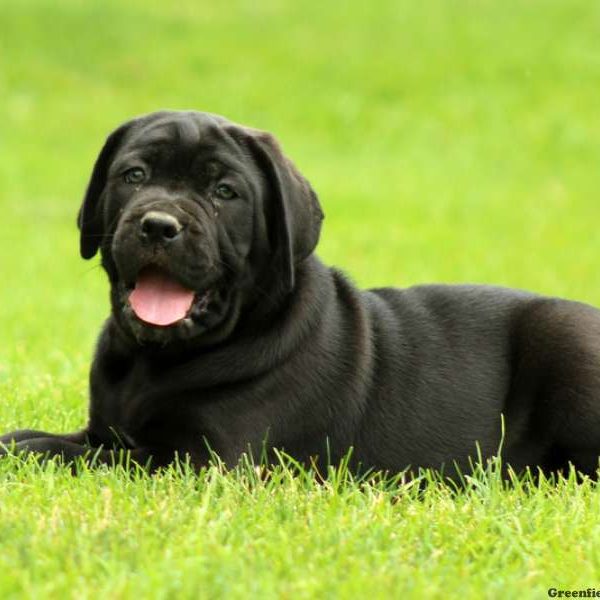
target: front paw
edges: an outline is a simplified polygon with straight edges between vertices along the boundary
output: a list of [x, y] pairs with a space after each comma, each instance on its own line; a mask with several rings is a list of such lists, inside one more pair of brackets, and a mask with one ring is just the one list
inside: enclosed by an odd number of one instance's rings
[[57, 440], [49, 438], [43, 438], [21, 439], [21, 441], [16, 441], [15, 438], [11, 438], [5, 442], [0, 441], [0, 457], [11, 456], [17, 456], [27, 454], [36, 454], [48, 458], [61, 454], [61, 447]]
[[0, 445], [9, 446], [14, 443], [14, 444], [31, 439], [43, 437], [50, 435], [42, 431], [25, 429], [27, 430], [19, 430], [8, 433], [0, 436]]

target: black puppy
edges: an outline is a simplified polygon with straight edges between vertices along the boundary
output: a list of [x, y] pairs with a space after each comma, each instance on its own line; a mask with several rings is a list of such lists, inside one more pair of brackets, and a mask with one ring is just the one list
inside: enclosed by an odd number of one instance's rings
[[89, 260], [99, 249], [111, 286], [112, 313], [101, 333], [92, 367], [89, 423], [83, 431], [63, 436], [28, 430], [6, 434], [0, 440], [18, 450], [57, 455], [67, 460], [93, 455], [98, 462], [113, 464], [118, 446], [128, 448], [134, 462], [160, 467], [186, 455], [197, 468], [208, 461], [207, 445], [231, 466], [243, 452], [281, 449], [301, 461], [337, 462], [352, 446], [354, 465], [397, 472], [406, 468], [429, 467], [466, 470], [478, 447], [485, 458], [496, 453], [501, 444], [501, 422], [504, 417], [503, 459], [518, 471], [528, 465], [550, 470], [563, 468], [569, 461], [585, 473], [594, 474], [600, 451], [600, 313], [587, 305], [505, 289], [480, 286], [421, 286], [403, 290], [389, 288], [359, 291], [339, 272], [323, 265], [314, 254], [323, 216], [315, 193], [268, 134], [240, 126], [214, 115], [191, 112], [159, 112], [132, 120], [111, 133], [96, 162], [79, 216], [82, 256]]

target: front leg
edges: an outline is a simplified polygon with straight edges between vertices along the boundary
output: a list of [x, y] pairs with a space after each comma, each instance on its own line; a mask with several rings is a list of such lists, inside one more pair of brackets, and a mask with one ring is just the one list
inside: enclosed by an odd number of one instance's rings
[[9, 447], [20, 442], [40, 438], [47, 438], [51, 439], [56, 438], [72, 442], [73, 443], [82, 445], [88, 443], [89, 443], [89, 435], [86, 429], [77, 432], [65, 434], [54, 434], [37, 430], [28, 430], [18, 430], [0, 436], [0, 447], [5, 446]]
[[25, 452], [30, 448], [40, 448], [48, 454], [55, 454], [51, 450], [61, 444], [69, 445], [72, 449], [86, 450], [90, 450], [90, 441], [88, 433], [85, 429], [77, 432], [64, 434], [54, 434], [42, 431], [26, 429], [10, 432], [0, 437], [0, 457], [16, 453], [14, 454]]
[[[74, 466], [78, 460], [91, 467], [101, 465], [113, 466], [120, 465], [130, 468], [142, 467], [154, 471], [159, 468], [167, 466], [178, 458], [183, 459], [192, 457], [184, 451], [160, 447], [140, 447], [131, 449], [115, 448], [93, 447], [85, 443], [78, 443], [74, 440], [80, 439], [75, 433], [70, 436], [51, 435], [47, 437], [36, 437], [20, 441], [4, 447], [0, 449], [0, 456], [11, 454], [19, 455], [26, 454], [35, 454], [40, 456], [45, 460], [58, 457], [65, 463]], [[197, 469], [200, 465], [192, 459], [192, 463]]]

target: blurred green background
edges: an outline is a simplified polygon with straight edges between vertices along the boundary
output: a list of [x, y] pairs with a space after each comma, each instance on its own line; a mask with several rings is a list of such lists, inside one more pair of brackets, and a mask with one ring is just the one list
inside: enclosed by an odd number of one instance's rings
[[600, 3], [583, 0], [434, 0], [423, 3], [385, 0], [375, 3], [266, 0], [218, 3], [97, 0], [3, 0], [0, 12], [0, 270], [0, 384], [43, 373], [65, 374], [71, 382], [83, 380], [81, 392], [85, 396], [85, 370], [100, 323], [107, 313], [107, 287], [97, 259], [88, 264], [79, 259], [75, 215], [96, 154], [109, 130], [130, 116], [162, 108], [191, 108], [220, 113], [236, 121], [273, 131], [319, 193], [327, 216], [318, 253], [328, 262], [342, 267], [361, 285], [408, 285], [420, 282], [488, 282], [566, 296], [600, 304], [598, 216], [600, 113]]

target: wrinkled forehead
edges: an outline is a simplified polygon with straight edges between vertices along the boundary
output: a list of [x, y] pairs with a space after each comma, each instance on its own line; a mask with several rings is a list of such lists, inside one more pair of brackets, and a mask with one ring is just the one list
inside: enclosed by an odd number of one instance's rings
[[143, 119], [128, 133], [121, 148], [123, 153], [140, 153], [166, 151], [173, 153], [195, 154], [203, 151], [216, 153], [240, 160], [246, 155], [237, 138], [232, 133], [234, 126], [224, 119], [205, 113], [160, 113]]

